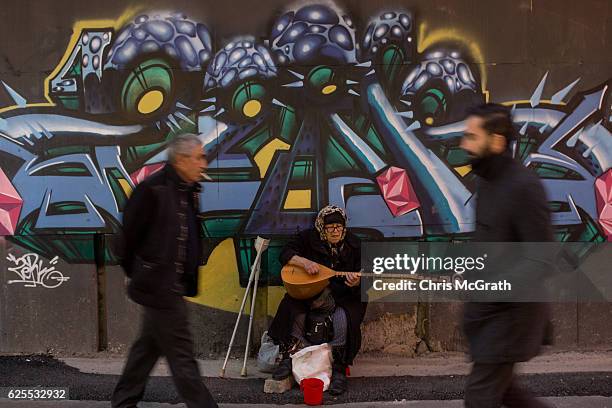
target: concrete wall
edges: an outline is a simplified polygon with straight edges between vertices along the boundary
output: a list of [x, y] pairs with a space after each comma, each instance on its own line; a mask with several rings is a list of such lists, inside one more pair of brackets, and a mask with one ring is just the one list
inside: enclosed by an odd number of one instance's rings
[[[466, 106], [488, 100], [514, 106], [516, 130], [521, 133], [517, 157], [540, 174], [550, 200], [557, 240], [602, 242], [612, 237], [608, 211], [612, 174], [610, 18], [612, 7], [608, 3], [536, 0], [472, 2], [452, 1], [352, 1], [331, 3], [267, 1], [263, 4], [238, 0], [224, 2], [150, 1], [144, 6], [117, 0], [85, 2], [65, 1], [5, 1], [0, 12], [0, 38], [4, 38], [0, 66], [0, 196], [0, 352], [33, 352], [84, 353], [101, 350], [123, 353], [139, 329], [138, 307], [125, 298], [124, 280], [111, 244], [121, 224], [122, 209], [134, 186], [165, 164], [164, 141], [182, 131], [197, 132], [206, 144], [214, 181], [205, 183], [201, 203], [202, 229], [211, 256], [201, 271], [201, 295], [190, 300], [198, 355], [221, 355], [230, 337], [253, 256], [252, 243], [257, 234], [273, 238], [263, 262], [264, 275], [257, 302], [254, 339], [258, 340], [283, 295], [277, 258], [280, 249], [293, 232], [311, 226], [315, 213], [328, 202], [347, 208], [350, 226], [366, 240], [469, 240], [474, 227], [473, 208], [465, 202], [474, 190], [474, 179], [466, 158], [457, 147]], [[459, 304], [371, 304], [364, 326], [364, 350], [410, 355], [423, 350], [462, 350]], [[564, 304], [555, 306], [558, 348], [594, 348], [605, 346], [611, 334], [605, 323], [612, 312], [609, 304]], [[29, 282], [12, 282], [34, 263], [38, 269]], [[402, 182], [404, 192], [395, 198], [387, 187]], [[244, 322], [236, 349], [244, 347]], [[70, 279], [45, 281], [44, 276], [61, 277]]]
[[[4, 352], [48, 352], [53, 353], [94, 352], [98, 350], [98, 311], [96, 269], [94, 265], [71, 265], [59, 259], [52, 265], [49, 260], [7, 241], [3, 236], [0, 240], [0, 278], [3, 283], [0, 289], [0, 349]], [[9, 269], [15, 265], [6, 259], [9, 253], [19, 260], [18, 266], [23, 274], [44, 276], [40, 279], [32, 279], [27, 276], [21, 277]]]
[[[9, 270], [6, 254], [11, 253], [18, 257], [28, 255], [23, 249], [2, 239], [3, 262], [1, 279], [6, 283], [2, 286], [0, 312], [0, 351], [6, 353], [31, 353], [48, 352], [61, 355], [87, 354], [103, 350], [120, 354], [126, 353], [138, 332], [140, 323], [140, 307], [125, 296], [126, 280], [120, 266], [108, 266], [104, 268], [104, 296], [98, 304], [98, 290], [95, 265], [72, 265], [60, 262], [54, 266], [67, 280], [58, 288], [28, 287], [24, 282], [12, 282], [18, 277]], [[364, 322], [362, 351], [407, 356], [412, 356], [428, 351], [464, 351], [466, 347], [461, 328], [462, 305], [458, 303], [371, 303]], [[606, 303], [564, 303], [553, 305], [555, 339], [554, 350], [586, 350], [607, 348], [612, 334], [610, 327], [604, 323], [612, 317], [612, 306]], [[218, 357], [225, 354], [237, 314], [191, 302], [190, 309], [196, 352], [201, 357]], [[277, 302], [267, 296], [273, 288], [264, 287], [259, 289], [254, 328], [252, 352], [256, 349], [261, 335], [269, 323]], [[242, 317], [232, 355], [239, 356], [245, 348], [248, 315]], [[49, 263], [49, 259], [39, 258], [44, 268]], [[48, 287], [57, 284], [57, 280], [46, 280]], [[235, 303], [241, 300], [242, 292], [236, 292]]]

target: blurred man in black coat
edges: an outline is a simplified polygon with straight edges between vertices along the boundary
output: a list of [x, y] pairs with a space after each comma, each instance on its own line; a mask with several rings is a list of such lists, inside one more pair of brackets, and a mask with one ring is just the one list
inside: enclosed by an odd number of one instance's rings
[[[509, 110], [501, 105], [487, 104], [469, 110], [465, 133], [460, 146], [471, 156], [473, 171], [480, 177], [476, 195], [476, 224], [475, 242], [540, 242], [552, 240], [552, 231], [545, 193], [538, 177], [511, 156], [511, 148], [515, 132]], [[473, 302], [465, 305], [464, 325], [473, 365], [465, 390], [465, 407], [470, 408], [494, 408], [502, 406], [527, 408], [547, 406], [519, 388], [514, 379], [513, 370], [515, 363], [528, 360], [537, 355], [542, 344], [549, 319], [549, 308], [545, 303]]]
[[198, 220], [197, 221], [199, 185], [207, 166], [202, 144], [196, 135], [184, 134], [174, 138], [168, 145], [169, 164], [136, 187], [125, 208], [123, 218], [122, 266], [130, 279], [128, 293], [132, 300], [144, 306], [142, 329], [139, 337], [131, 348], [125, 368], [111, 398], [112, 408], [135, 408], [143, 396], [149, 374], [160, 356], [166, 356], [178, 392], [188, 408], [213, 408], [218, 406], [202, 382], [197, 364], [193, 356], [193, 347], [184, 296], [196, 296], [198, 287], [198, 268], [201, 263], [201, 249]]

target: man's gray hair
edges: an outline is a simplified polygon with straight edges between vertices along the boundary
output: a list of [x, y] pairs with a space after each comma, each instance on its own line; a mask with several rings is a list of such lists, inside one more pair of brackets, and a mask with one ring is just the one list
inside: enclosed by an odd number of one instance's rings
[[168, 161], [171, 163], [176, 163], [177, 156], [189, 156], [194, 147], [203, 145], [197, 135], [190, 133], [184, 133], [174, 137], [174, 138], [167, 143], [167, 149]]

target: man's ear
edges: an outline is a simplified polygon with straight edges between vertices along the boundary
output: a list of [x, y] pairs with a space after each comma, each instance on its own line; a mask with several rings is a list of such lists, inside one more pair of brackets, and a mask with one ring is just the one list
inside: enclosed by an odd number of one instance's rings
[[507, 141], [505, 136], [498, 134], [495, 133], [491, 135], [492, 139], [490, 145], [490, 151], [495, 154], [499, 154], [503, 153], [506, 149], [507, 145]]

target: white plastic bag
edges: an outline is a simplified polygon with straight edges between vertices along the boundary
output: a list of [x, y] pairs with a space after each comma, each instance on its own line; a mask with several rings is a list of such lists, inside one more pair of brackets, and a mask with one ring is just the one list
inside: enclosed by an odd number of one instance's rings
[[259, 371], [267, 373], [273, 372], [276, 367], [278, 363], [279, 351], [279, 345], [275, 345], [270, 337], [268, 335], [266, 330], [262, 336], [261, 341], [261, 345], [258, 353], [257, 360], [257, 364]]
[[324, 392], [328, 389], [330, 383], [332, 372], [332, 354], [330, 345], [324, 342], [324, 344], [307, 347], [299, 351], [291, 356], [292, 360], [292, 369], [294, 377], [298, 384], [305, 378], [318, 378], [322, 380], [324, 384]]

